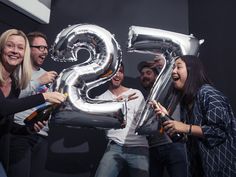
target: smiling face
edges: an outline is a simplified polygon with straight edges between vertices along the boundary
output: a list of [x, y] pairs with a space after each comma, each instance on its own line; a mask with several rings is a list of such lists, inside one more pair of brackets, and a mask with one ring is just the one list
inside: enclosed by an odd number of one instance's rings
[[179, 90], [183, 90], [187, 77], [187, 70], [185, 62], [180, 58], [178, 58], [175, 62], [174, 67], [172, 73], [172, 77], [174, 85], [175, 88]]
[[117, 88], [120, 87], [124, 79], [124, 68], [121, 66], [114, 77], [112, 78], [111, 83], [113, 88]]
[[[32, 41], [31, 48], [31, 59], [33, 64], [33, 68], [36, 70], [39, 69], [39, 68], [43, 63], [45, 59], [48, 54], [48, 50], [47, 47], [48, 47], [47, 43], [45, 39], [41, 37], [37, 37]], [[41, 50], [40, 51], [39, 46], [42, 46], [43, 50]]]
[[2, 62], [3, 66], [7, 69], [13, 70], [19, 65], [22, 63], [24, 57], [25, 49], [26, 45], [25, 40], [22, 36], [16, 35], [11, 35], [6, 41], [6, 42], [3, 48], [2, 55]]
[[152, 69], [148, 67], [145, 67], [141, 70], [140, 75], [140, 81], [143, 87], [148, 90], [152, 88], [152, 87], [155, 82], [157, 75]]

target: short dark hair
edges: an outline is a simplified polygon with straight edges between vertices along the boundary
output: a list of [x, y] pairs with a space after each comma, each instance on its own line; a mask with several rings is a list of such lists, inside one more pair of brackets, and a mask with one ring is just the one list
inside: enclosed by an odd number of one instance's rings
[[157, 68], [156, 67], [152, 67], [152, 64], [149, 63], [145, 61], [141, 61], [138, 65], [137, 68], [140, 73], [142, 72], [142, 69], [146, 67], [152, 69], [154, 73], [158, 75], [159, 74]]
[[29, 43], [31, 46], [33, 41], [36, 37], [40, 37], [45, 39], [46, 42], [47, 40], [47, 39], [46, 35], [41, 32], [37, 31], [33, 31], [35, 32], [31, 32], [27, 34], [27, 37], [29, 41]]

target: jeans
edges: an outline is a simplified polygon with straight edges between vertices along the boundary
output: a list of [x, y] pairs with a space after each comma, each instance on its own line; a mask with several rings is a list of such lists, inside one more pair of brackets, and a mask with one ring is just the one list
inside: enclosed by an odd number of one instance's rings
[[187, 177], [188, 173], [186, 150], [185, 144], [181, 143], [169, 143], [171, 144], [167, 144], [153, 147], [150, 148], [150, 177], [163, 177], [165, 167], [170, 177]]
[[95, 177], [116, 177], [125, 165], [127, 165], [128, 170], [131, 177], [149, 177], [149, 161], [148, 148], [146, 147], [126, 147], [118, 145], [113, 142], [108, 144], [106, 151], [103, 156], [103, 157], [100, 162], [96, 172]]
[[31, 134], [29, 135], [11, 135], [10, 154], [10, 161], [9, 168], [8, 177], [39, 177], [43, 176], [39, 173], [45, 168], [45, 164], [47, 156], [47, 152], [48, 144], [47, 137], [42, 136], [37, 134]]
[[0, 163], [0, 177], [7, 177], [4, 169], [1, 162]]

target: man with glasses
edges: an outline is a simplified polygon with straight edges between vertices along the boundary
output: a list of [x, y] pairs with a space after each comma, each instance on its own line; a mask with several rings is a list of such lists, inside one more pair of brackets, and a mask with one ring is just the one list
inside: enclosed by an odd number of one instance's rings
[[[48, 143], [47, 141], [48, 129], [47, 125], [37, 133], [28, 133], [22, 132], [18, 130], [13, 132], [13, 135], [11, 139], [11, 145], [10, 152], [11, 150], [9, 177], [34, 177], [43, 176], [39, 173], [44, 169], [46, 160]], [[21, 91], [20, 97], [23, 97], [39, 93], [46, 92], [48, 89], [48, 85], [54, 81], [58, 74], [54, 71], [49, 71], [47, 72], [41, 67], [46, 58], [48, 54], [48, 50], [47, 39], [45, 35], [40, 32], [32, 32], [28, 34], [28, 38], [31, 50], [32, 72], [32, 77], [30, 83], [27, 88]], [[34, 108], [16, 114], [14, 118], [14, 126], [18, 127], [24, 125], [24, 119], [38, 108]]]

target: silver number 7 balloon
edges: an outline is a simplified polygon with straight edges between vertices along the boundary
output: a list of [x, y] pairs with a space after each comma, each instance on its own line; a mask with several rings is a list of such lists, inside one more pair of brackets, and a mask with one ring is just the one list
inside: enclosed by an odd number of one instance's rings
[[83, 126], [87, 127], [114, 128], [119, 128], [124, 124], [124, 120], [126, 113], [126, 102], [98, 100], [90, 98], [88, 93], [91, 89], [100, 85], [110, 80], [115, 74], [119, 68], [122, 56], [120, 47], [112, 34], [103, 28], [96, 25], [88, 24], [76, 24], [63, 29], [57, 36], [52, 48], [52, 59], [56, 61], [69, 62], [79, 61], [78, 54], [79, 50], [86, 50], [89, 54], [89, 58], [84, 62], [72, 66], [62, 71], [56, 81], [51, 87], [54, 90], [68, 94], [68, 100], [64, 109], [55, 113], [50, 122], [77, 127]]
[[159, 55], [161, 54], [165, 56], [165, 64], [157, 78], [151, 90], [141, 114], [136, 130], [137, 134], [151, 134], [157, 131], [157, 126], [154, 126], [156, 121], [155, 116], [152, 109], [148, 103], [149, 100], [157, 100], [164, 105], [168, 107], [169, 97], [168, 99], [168, 94], [171, 87], [171, 74], [173, 66], [176, 56], [185, 55], [198, 55], [199, 46], [205, 41], [196, 39], [193, 35], [187, 35], [169, 31], [159, 29], [151, 28], [136, 26], [131, 26], [129, 30], [128, 47], [127, 51], [132, 52], [147, 53], [155, 55]]

